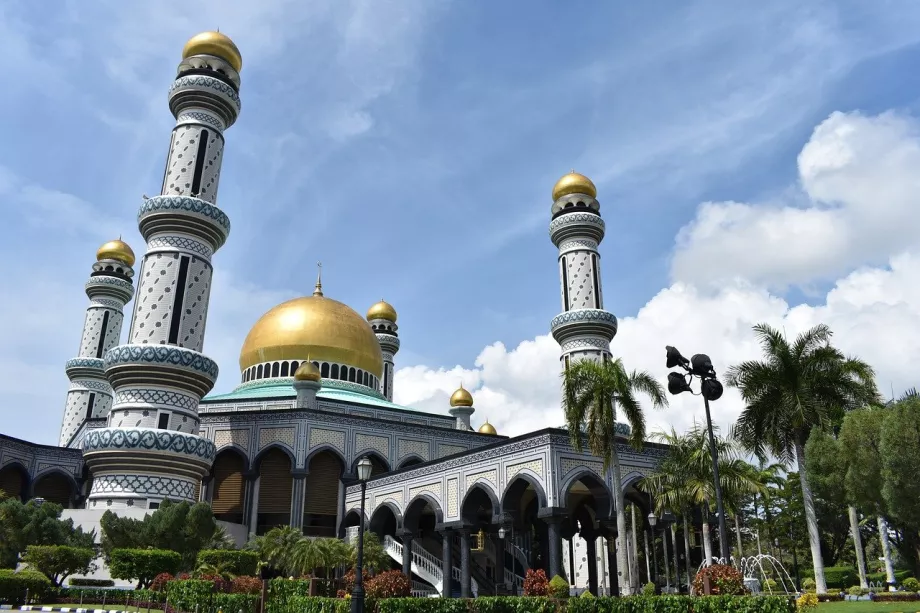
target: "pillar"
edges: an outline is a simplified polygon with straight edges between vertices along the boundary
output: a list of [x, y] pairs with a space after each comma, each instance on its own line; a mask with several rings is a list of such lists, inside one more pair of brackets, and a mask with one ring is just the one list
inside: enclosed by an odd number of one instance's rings
[[596, 550], [596, 535], [592, 530], [582, 535], [586, 542], [586, 556], [588, 564], [588, 588], [591, 593], [596, 596], [598, 595], [597, 551]]
[[561, 523], [567, 517], [568, 513], [565, 508], [557, 507], [548, 507], [538, 511], [538, 517], [544, 521], [547, 527], [547, 542], [548, 564], [549, 568], [548, 576], [549, 580], [558, 575], [564, 577], [564, 570], [562, 566], [561, 539]]
[[397, 534], [401, 539], [403, 547], [402, 564], [402, 573], [411, 579], [412, 575], [411, 565], [412, 559], [412, 554], [413, 532], [409, 530], [403, 530]]
[[470, 528], [464, 527], [459, 530], [460, 537], [461, 579], [461, 598], [472, 598], [471, 587], [470, 562], [470, 551], [471, 547], [470, 536]]
[[452, 545], [453, 531], [444, 527], [440, 532], [442, 536], [442, 597], [447, 598], [452, 598], [452, 578], [453, 558]]
[[290, 526], [298, 529], [303, 530], [303, 521], [305, 497], [305, 481], [309, 471], [305, 469], [296, 469], [292, 471], [292, 488], [290, 514]]

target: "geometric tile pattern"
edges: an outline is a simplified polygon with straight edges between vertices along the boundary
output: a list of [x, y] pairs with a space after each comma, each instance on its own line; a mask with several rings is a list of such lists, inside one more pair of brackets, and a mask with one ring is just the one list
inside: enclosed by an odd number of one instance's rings
[[194, 500], [194, 491], [195, 487], [193, 482], [175, 478], [150, 475], [117, 474], [113, 475], [101, 475], [94, 478], [91, 493], [96, 498], [109, 494], [134, 494], [141, 497], [145, 497], [150, 495], [167, 497], [190, 501]]
[[427, 441], [404, 439], [398, 439], [398, 459], [401, 459], [406, 456], [412, 454], [419, 456], [424, 461], [428, 461], [430, 457], [430, 443]]
[[389, 438], [385, 437], [362, 434], [355, 434], [355, 455], [360, 454], [363, 450], [372, 449], [380, 452], [385, 458], [389, 458]]
[[442, 486], [441, 482], [427, 484], [413, 487], [409, 489], [409, 499], [410, 501], [420, 494], [425, 493], [432, 496], [439, 501], [442, 499]]
[[260, 450], [269, 445], [275, 443], [282, 443], [293, 449], [294, 445], [294, 437], [295, 431], [294, 427], [282, 427], [278, 428], [263, 428], [259, 430], [259, 448]]
[[467, 451], [467, 447], [455, 445], [443, 444], [438, 444], [438, 457], [443, 457]]
[[233, 429], [231, 430], [217, 430], [214, 438], [215, 446], [219, 449], [228, 445], [236, 445], [249, 452], [249, 440], [250, 430], [246, 429]]
[[506, 466], [506, 483], [511, 481], [515, 475], [516, 475], [524, 469], [528, 469], [539, 475], [543, 474], [543, 458], [539, 458], [516, 464]]
[[308, 450], [321, 445], [326, 444], [330, 445], [345, 454], [345, 432], [338, 430], [332, 430], [313, 428], [310, 431]]
[[132, 449], [162, 451], [169, 451], [188, 455], [203, 459], [209, 463], [213, 461], [216, 451], [214, 444], [207, 439], [184, 433], [153, 429], [116, 429], [108, 428], [88, 432], [83, 442], [84, 453], [95, 450], [118, 449]]
[[604, 474], [603, 463], [598, 461], [594, 461], [572, 458], [560, 458], [561, 477], [578, 468], [583, 467], [593, 471], [597, 474], [599, 478], [603, 479], [602, 475]]
[[479, 480], [486, 481], [496, 489], [497, 489], [497, 469], [492, 469], [490, 470], [483, 471], [476, 473], [466, 475], [465, 482], [465, 489], [469, 490], [473, 483]]
[[120, 388], [115, 395], [115, 403], [119, 405], [136, 404], [147, 404], [173, 407], [192, 411], [197, 407], [198, 397], [175, 391], [151, 389]]
[[447, 479], [447, 513], [448, 517], [455, 517], [459, 515], [459, 481], [455, 478]]

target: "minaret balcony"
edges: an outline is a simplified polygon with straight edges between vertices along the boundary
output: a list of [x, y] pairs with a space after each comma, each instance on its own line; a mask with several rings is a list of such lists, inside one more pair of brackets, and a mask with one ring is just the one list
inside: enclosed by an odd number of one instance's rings
[[105, 379], [104, 360], [99, 358], [78, 357], [68, 360], [65, 364], [65, 372], [69, 379], [82, 378], [84, 377]]
[[191, 234], [211, 244], [214, 251], [220, 248], [226, 240], [230, 231], [230, 221], [227, 215], [219, 208], [201, 199], [187, 196], [169, 196], [161, 195], [147, 199], [141, 207], [138, 214], [139, 229], [148, 243], [153, 235], [176, 232]]
[[560, 314], [553, 318], [550, 327], [554, 339], [561, 344], [574, 337], [599, 336], [609, 341], [613, 339], [618, 329], [618, 320], [611, 312], [599, 309], [575, 309]]
[[565, 211], [551, 221], [549, 228], [550, 238], [557, 247], [564, 239], [582, 237], [589, 238], [600, 244], [605, 234], [605, 223], [598, 213], [588, 212]]
[[132, 344], [115, 347], [105, 354], [105, 372], [113, 388], [117, 389], [124, 386], [157, 388], [166, 385], [203, 397], [213, 388], [218, 376], [218, 366], [214, 361], [200, 353], [186, 348], [170, 345], [160, 345]]
[[216, 456], [216, 447], [212, 441], [193, 434], [150, 428], [103, 428], [88, 431], [84, 438], [82, 448], [85, 462], [95, 471], [123, 471], [134, 469], [199, 479], [207, 474]]

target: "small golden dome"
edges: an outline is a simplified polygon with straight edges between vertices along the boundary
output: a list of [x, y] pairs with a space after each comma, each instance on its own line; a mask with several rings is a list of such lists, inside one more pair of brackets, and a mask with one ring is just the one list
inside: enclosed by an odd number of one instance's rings
[[294, 379], [300, 381], [312, 381], [317, 382], [321, 381], [321, 375], [320, 371], [316, 366], [316, 365], [309, 361], [304, 361], [298, 368], [294, 374]]
[[185, 44], [182, 54], [183, 59], [202, 54], [216, 56], [228, 62], [238, 73], [242, 70], [242, 58], [239, 50], [233, 41], [225, 35], [219, 32], [207, 31], [194, 36]]
[[473, 407], [473, 397], [468, 391], [463, 388], [461, 383], [459, 388], [454, 392], [450, 398], [450, 407]]
[[487, 419], [483, 424], [479, 427], [478, 432], [482, 434], [497, 435], [497, 432], [495, 428]]
[[596, 188], [593, 182], [587, 177], [574, 171], [565, 175], [557, 181], [552, 190], [552, 197], [554, 202], [560, 198], [567, 195], [576, 193], [589, 195], [592, 198], [596, 198]]
[[134, 265], [135, 261], [135, 254], [128, 244], [119, 239], [104, 243], [97, 251], [97, 261], [106, 260], [115, 260], [123, 263], [130, 267]]
[[392, 305], [381, 299], [378, 303], [374, 304], [367, 312], [366, 319], [369, 321], [376, 319], [381, 319], [396, 323], [397, 319], [397, 313]]

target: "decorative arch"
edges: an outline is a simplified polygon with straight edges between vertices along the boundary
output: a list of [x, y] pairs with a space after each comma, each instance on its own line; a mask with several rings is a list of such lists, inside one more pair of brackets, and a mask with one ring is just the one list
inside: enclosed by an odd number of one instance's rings
[[30, 474], [24, 465], [14, 459], [0, 467], [0, 490], [2, 490], [11, 497], [15, 496], [21, 500], [25, 500], [28, 495], [31, 482]]
[[350, 471], [352, 475], [357, 475], [357, 465], [361, 458], [368, 457], [374, 466], [371, 475], [373, 477], [392, 471], [388, 459], [378, 451], [371, 449], [365, 449], [356, 457], [352, 460]]
[[472, 522], [479, 522], [486, 511], [490, 517], [490, 522], [494, 522], [500, 518], [501, 507], [497, 496], [494, 490], [489, 483], [482, 480], [477, 480], [466, 492], [460, 507], [460, 514], [462, 519]]
[[281, 451], [287, 456], [290, 461], [292, 470], [296, 465], [296, 459], [293, 450], [288, 446], [282, 443], [274, 442], [261, 449], [252, 460], [250, 464], [250, 469], [257, 472], [260, 470], [261, 464], [265, 457], [267, 455], [273, 450]]
[[31, 497], [38, 497], [60, 505], [65, 508], [70, 508], [79, 491], [79, 487], [73, 475], [58, 467], [53, 467], [43, 471], [32, 479], [29, 489]]
[[426, 493], [421, 493], [413, 497], [405, 509], [403, 516], [403, 527], [413, 532], [417, 532], [421, 529], [420, 521], [426, 509], [430, 508], [434, 517], [434, 525], [444, 523], [444, 516], [440, 502], [433, 495]]
[[532, 487], [536, 495], [539, 508], [544, 508], [548, 506], [548, 498], [542, 485], [536, 477], [528, 472], [521, 472], [517, 473], [513, 479], [507, 484], [501, 498], [502, 511], [506, 513], [519, 510], [515, 505], [528, 487]]
[[400, 470], [406, 468], [425, 462], [423, 458], [417, 454], [412, 453], [407, 456], [403, 457], [399, 462], [396, 470]]
[[310, 449], [306, 457], [304, 466], [308, 468], [313, 458], [317, 455], [324, 452], [330, 452], [338, 458], [344, 468], [347, 464], [344, 454], [336, 447], [328, 443], [322, 443]]
[[302, 524], [304, 532], [309, 536], [326, 537], [335, 536], [342, 492], [342, 479], [345, 468], [345, 464], [337, 450], [326, 448], [314, 450], [306, 460], [306, 475], [303, 488], [304, 494]]
[[264, 534], [274, 527], [290, 525], [293, 488], [293, 482], [292, 471], [294, 467], [293, 455], [284, 445], [272, 445], [262, 451], [253, 463], [255, 469], [259, 476], [259, 487], [256, 534]]
[[232, 451], [238, 454], [244, 460], [244, 470], [247, 471], [251, 470], [251, 463], [249, 457], [249, 450], [236, 443], [229, 442], [217, 448], [217, 455], [226, 451]]
[[593, 471], [583, 468], [571, 476], [565, 483], [561, 490], [562, 494], [561, 499], [563, 506], [571, 509], [575, 506], [570, 499], [572, 487], [577, 483], [582, 483], [594, 499], [594, 509], [598, 518], [603, 519], [611, 517], [613, 512], [613, 497], [606, 483]]
[[396, 536], [397, 532], [402, 529], [403, 523], [402, 513], [397, 505], [392, 500], [386, 500], [377, 505], [370, 517], [368, 528], [382, 538], [387, 535], [392, 536]]
[[218, 452], [211, 469], [212, 484], [211, 505], [216, 519], [233, 523], [244, 523], [245, 474], [249, 471], [248, 460], [246, 456], [237, 445], [227, 445]]

